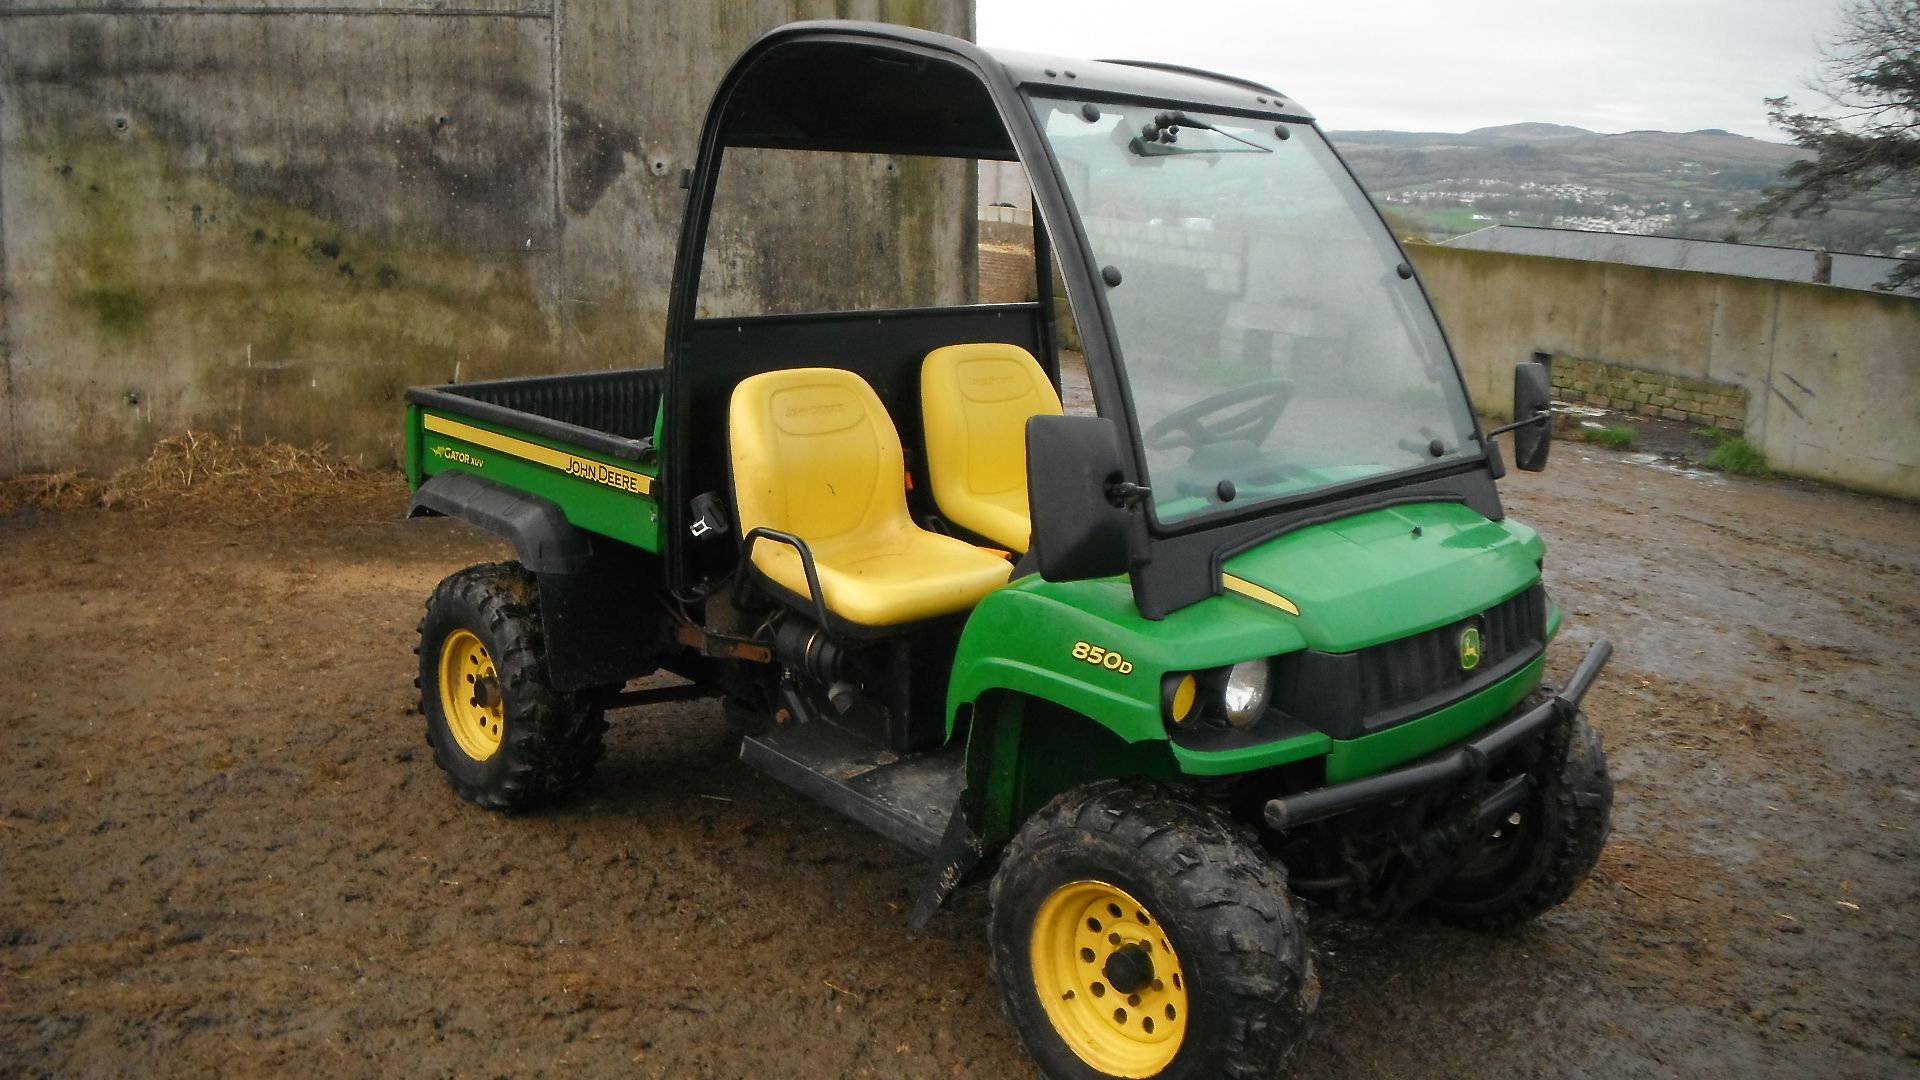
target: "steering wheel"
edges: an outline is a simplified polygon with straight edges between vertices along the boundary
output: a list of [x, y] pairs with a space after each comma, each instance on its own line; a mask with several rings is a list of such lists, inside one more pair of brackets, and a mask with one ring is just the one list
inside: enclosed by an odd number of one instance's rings
[[[1266, 379], [1236, 387], [1194, 402], [1163, 417], [1143, 431], [1143, 440], [1151, 449], [1169, 449], [1235, 441], [1258, 444], [1270, 433], [1292, 396], [1293, 382], [1285, 379]], [[1211, 422], [1205, 419], [1211, 414], [1232, 410], [1235, 405], [1243, 407]]]

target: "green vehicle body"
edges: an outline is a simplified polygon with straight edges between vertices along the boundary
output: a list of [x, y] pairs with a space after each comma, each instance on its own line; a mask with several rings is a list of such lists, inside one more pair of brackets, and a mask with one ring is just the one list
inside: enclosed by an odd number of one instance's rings
[[[1132, 542], [1133, 571], [1106, 562], [1098, 573], [1053, 574], [1020, 570], [966, 614], [934, 704], [930, 751], [950, 751], [964, 773], [949, 823], [964, 822], [966, 854], [928, 852], [954, 866], [990, 856], [1049, 798], [1091, 779], [1142, 776], [1181, 784], [1262, 775], [1277, 798], [1355, 784], [1446, 753], [1516, 713], [1544, 677], [1546, 648], [1562, 620], [1540, 585], [1545, 546], [1534, 531], [1464, 496], [1384, 498], [1345, 512], [1340, 507], [1214, 552], [1203, 590], [1162, 605], [1142, 582], [1143, 541]], [[644, 700], [619, 686], [652, 670], [677, 647], [696, 660], [775, 660], [769, 644], [746, 641], [737, 626], [670, 624], [660, 610], [688, 594], [689, 550], [704, 521], [688, 505], [703, 487], [685, 478], [722, 467], [674, 459], [688, 426], [722, 424], [717, 412], [696, 417], [673, 368], [700, 326], [692, 310], [705, 222], [690, 219], [683, 237], [664, 377], [629, 372], [658, 401], [644, 430], [611, 433], [515, 407], [516, 380], [410, 391], [405, 444], [407, 479], [421, 493], [414, 512], [456, 514], [510, 538], [547, 590], [587, 555], [618, 551], [623, 579], [594, 578], [564, 617], [590, 629], [568, 635], [554, 626], [564, 602], [547, 597], [548, 642], [597, 642], [605, 648], [573, 682], [599, 689], [614, 706]], [[1334, 735], [1294, 717], [1234, 738], [1182, 738], [1169, 724], [1169, 695], [1180, 678], [1270, 658], [1349, 657], [1405, 640], [1426, 639], [1468, 673], [1478, 664], [1482, 615], [1539, 596], [1538, 641], [1497, 673], [1379, 730]], [[1110, 325], [1101, 269], [1082, 251], [1062, 250], [1059, 266], [1078, 319], [1097, 398], [1115, 401], [1116, 335]], [[887, 40], [918, 50], [936, 47], [931, 36], [888, 28], [822, 24], [787, 28], [748, 52], [742, 67], [784, 39]], [[531, 532], [508, 513], [426, 496], [457, 475], [475, 478], [503, 507], [520, 495], [549, 516]], [[1496, 448], [1469, 415], [1472, 435], [1444, 464], [1485, 488], [1504, 470]], [[1043, 205], [1071, 207], [1065, 191], [1022, 145]], [[719, 137], [709, 129], [691, 188], [710, 199]], [[1057, 339], [1044, 271], [1041, 304], [1024, 306], [1044, 347]], [[594, 538], [557, 554], [539, 547], [549, 526]], [[1181, 536], [1178, 521], [1149, 522], [1134, 508], [1136, 536]], [[1515, 451], [1525, 469], [1544, 464], [1545, 424], [1539, 423], [1532, 450]], [[1544, 399], [1515, 402], [1520, 426], [1544, 419]], [[1058, 236], [1078, 232], [1070, 210], [1053, 209]], [[1259, 526], [1258, 502], [1239, 524]], [[1442, 382], [1460, 378], [1448, 355]], [[631, 638], [631, 648], [605, 646], [610, 637]], [[1383, 788], [1378, 803], [1405, 793]]]
[[[653, 496], [629, 491], [592, 477], [615, 471], [643, 476], [649, 492], [658, 480], [657, 465], [644, 465], [495, 422], [414, 406], [410, 407], [404, 460], [410, 487], [417, 490], [426, 479], [447, 471], [471, 472], [507, 487], [537, 495], [562, 508], [569, 522], [582, 529], [655, 554], [660, 550], [660, 512]], [[546, 464], [534, 459], [542, 451], [553, 456]], [[443, 425], [450, 430], [434, 430], [428, 425]]]
[[[1060, 583], [1025, 577], [988, 596], [970, 617], [955, 660], [948, 702], [950, 734], [962, 717], [1001, 690], [1098, 721], [1116, 740], [1061, 748], [1065, 760], [1051, 761], [1040, 748], [971, 751], [1044, 777], [1036, 783], [1003, 769], [989, 798], [991, 819], [1013, 827], [1040, 802], [1080, 780], [1137, 772], [1140, 761], [1152, 762], [1154, 776], [1218, 777], [1324, 757], [1327, 782], [1352, 781], [1413, 760], [1457, 742], [1507, 713], [1541, 681], [1545, 655], [1470, 697], [1380, 733], [1342, 741], [1314, 731], [1234, 750], [1209, 752], [1186, 749], [1169, 739], [1162, 714], [1161, 677], [1311, 648], [1339, 654], [1459, 622], [1538, 583], [1544, 546], [1535, 532], [1515, 522], [1493, 523], [1456, 504], [1429, 504], [1365, 514], [1291, 534], [1235, 558], [1225, 568], [1296, 601], [1298, 617], [1239, 594], [1218, 595], [1156, 621], [1140, 617], [1126, 583], [1118, 578]], [[1128, 674], [1073, 658], [1073, 645], [1093, 641], [1132, 664]], [[1549, 611], [1548, 635], [1558, 631], [1558, 611]]]

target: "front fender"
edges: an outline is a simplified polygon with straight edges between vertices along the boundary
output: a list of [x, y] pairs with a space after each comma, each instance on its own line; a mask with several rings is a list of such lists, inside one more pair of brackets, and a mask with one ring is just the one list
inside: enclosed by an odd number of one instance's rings
[[1153, 621], [1139, 614], [1125, 577], [1055, 583], [1030, 574], [987, 596], [970, 615], [956, 652], [947, 705], [947, 733], [951, 737], [961, 711], [992, 690], [1011, 690], [1095, 719], [1128, 743], [1166, 739], [1161, 710], [1161, 682], [1168, 673], [1200, 670], [1301, 648], [1304, 642], [1283, 613], [1237, 594], [1217, 596]]

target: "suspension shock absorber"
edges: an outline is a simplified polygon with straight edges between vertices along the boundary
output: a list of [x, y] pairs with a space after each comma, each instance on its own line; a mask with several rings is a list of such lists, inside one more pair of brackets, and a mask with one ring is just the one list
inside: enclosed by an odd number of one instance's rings
[[774, 634], [775, 655], [782, 664], [826, 685], [828, 703], [837, 711], [844, 714], [854, 704], [858, 689], [848, 679], [851, 652], [831, 638], [823, 628], [805, 619], [795, 616], [784, 619], [776, 626]]

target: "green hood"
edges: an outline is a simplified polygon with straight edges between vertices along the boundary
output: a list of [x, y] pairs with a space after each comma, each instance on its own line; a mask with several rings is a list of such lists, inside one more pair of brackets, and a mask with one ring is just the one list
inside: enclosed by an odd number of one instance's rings
[[1493, 522], [1461, 503], [1431, 502], [1383, 509], [1287, 533], [1225, 561], [1223, 572], [1278, 594], [1299, 608], [1297, 626], [1310, 648], [1332, 652], [1349, 652], [1460, 620], [1519, 593], [1537, 580], [1545, 546], [1533, 529], [1509, 521]]

